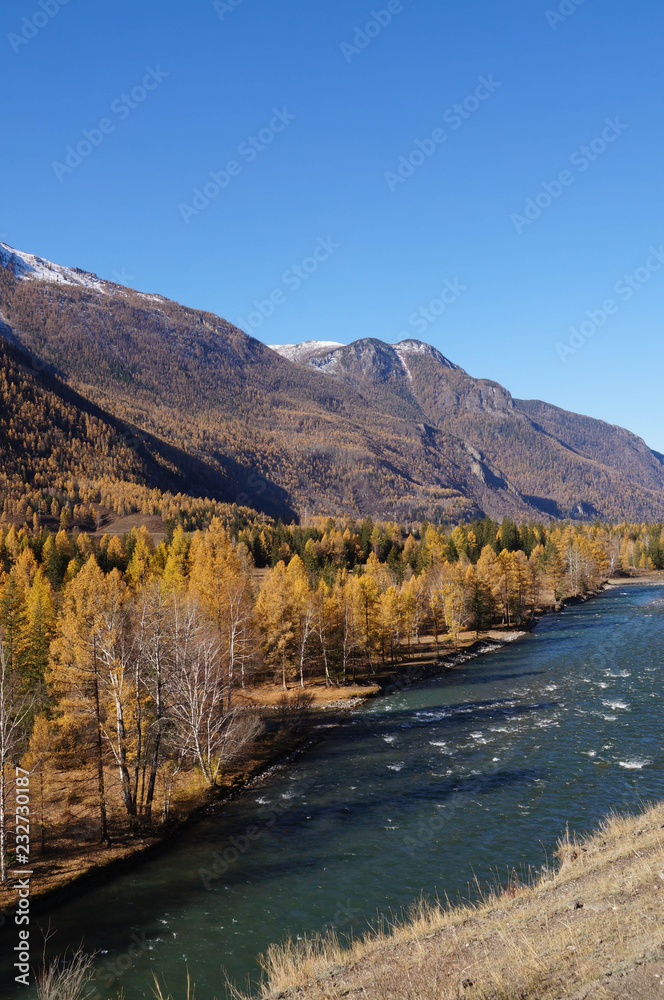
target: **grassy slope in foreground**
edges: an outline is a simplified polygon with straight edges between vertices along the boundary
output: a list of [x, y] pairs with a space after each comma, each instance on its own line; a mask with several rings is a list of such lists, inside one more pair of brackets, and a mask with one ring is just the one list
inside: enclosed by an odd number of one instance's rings
[[450, 908], [420, 906], [407, 922], [354, 943], [348, 951], [334, 940], [302, 941], [271, 949], [263, 961], [267, 976], [263, 997], [292, 997], [301, 1000], [334, 1000], [341, 997], [384, 1000], [525, 1000], [624, 998], [639, 1000], [664, 995], [664, 927], [661, 919], [664, 902], [664, 803], [633, 817], [610, 817], [594, 835], [579, 841], [566, 837], [559, 843], [557, 868], [538, 878], [529, 888], [518, 883], [476, 905]]

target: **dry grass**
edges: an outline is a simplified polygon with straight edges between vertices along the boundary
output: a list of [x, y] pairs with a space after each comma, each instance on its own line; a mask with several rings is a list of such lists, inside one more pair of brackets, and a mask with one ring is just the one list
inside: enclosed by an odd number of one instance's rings
[[[323, 707], [327, 705], [336, 705], [341, 702], [353, 701], [359, 698], [363, 699], [378, 694], [381, 690], [378, 684], [368, 685], [326, 686], [324, 680], [307, 682], [304, 692], [311, 697], [311, 707]], [[263, 684], [255, 687], [237, 691], [234, 698], [238, 704], [254, 707], [265, 707], [274, 708], [278, 706], [285, 696], [282, 684]], [[292, 698], [302, 690], [297, 683], [292, 683], [287, 694]]]
[[[619, 977], [626, 970], [646, 971], [637, 965], [664, 959], [664, 930], [661, 919], [664, 891], [664, 804], [632, 817], [610, 816], [593, 836], [579, 840], [567, 833], [558, 844], [557, 866], [527, 887], [517, 883], [473, 906], [451, 907], [421, 903], [403, 923], [382, 927], [360, 939], [345, 943], [333, 936], [272, 946], [262, 960], [265, 976], [263, 997], [290, 996], [305, 1000], [327, 1000], [355, 996], [368, 1000], [514, 1000], [619, 996], [632, 998], [652, 995], [630, 984], [631, 971], [624, 980]], [[611, 984], [624, 983], [624, 992], [617, 993]], [[661, 991], [659, 979], [653, 977], [654, 989]]]
[[104, 534], [122, 536], [129, 533], [135, 528], [146, 527], [157, 547], [164, 540], [166, 532], [165, 524], [161, 516], [141, 514], [119, 515], [107, 508], [99, 507], [102, 517], [99, 529], [90, 533], [95, 540], [99, 540]]
[[94, 975], [94, 962], [96, 957], [92, 954], [87, 954], [80, 948], [74, 951], [71, 955], [57, 958], [43, 968], [37, 979], [37, 995], [40, 1000], [82, 1000], [89, 995], [89, 987]]
[[[155, 975], [154, 984], [154, 991], [155, 1000], [173, 1000], [171, 993], [167, 990], [166, 986], [161, 984], [159, 980]], [[189, 972], [188, 970], [187, 973], [186, 1000], [196, 1000], [195, 986], [192, 984]]]

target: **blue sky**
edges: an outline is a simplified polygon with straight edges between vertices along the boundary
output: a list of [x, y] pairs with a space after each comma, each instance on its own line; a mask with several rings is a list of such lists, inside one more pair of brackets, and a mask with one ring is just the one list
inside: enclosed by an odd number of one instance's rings
[[629, 427], [664, 452], [661, 385], [664, 258], [663, 8], [653, 0], [502, 0], [378, 0], [198, 0], [194, 2], [14, 0], [0, 12], [3, 75], [0, 238], [18, 248], [220, 314], [268, 343], [418, 336], [476, 375], [496, 379], [521, 398], [538, 398]]

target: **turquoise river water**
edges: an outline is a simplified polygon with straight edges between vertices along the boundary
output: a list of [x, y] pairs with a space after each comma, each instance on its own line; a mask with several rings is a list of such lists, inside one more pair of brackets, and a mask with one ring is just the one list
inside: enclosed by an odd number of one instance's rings
[[[399, 911], [423, 894], [467, 897], [475, 877], [485, 885], [509, 870], [543, 866], [566, 823], [579, 832], [590, 830], [610, 809], [637, 809], [643, 802], [664, 798], [664, 699], [664, 589], [626, 586], [545, 619], [524, 640], [473, 661], [439, 679], [373, 701], [323, 731], [324, 741], [299, 757], [290, 770], [278, 771], [241, 797], [191, 825], [171, 849], [101, 887], [96, 888], [32, 921], [33, 959], [38, 960], [39, 926], [49, 923], [58, 949], [81, 942], [100, 953], [96, 989], [103, 1000], [123, 990], [126, 1000], [152, 996], [152, 973], [157, 971], [180, 1000], [188, 966], [202, 1000], [225, 997], [224, 973], [243, 984], [257, 972], [257, 956], [271, 942], [335, 927], [342, 933], [361, 931], [376, 914]], [[9, 918], [1, 932], [5, 957], [15, 943], [16, 929]], [[1, 997], [17, 995], [8, 985]]]

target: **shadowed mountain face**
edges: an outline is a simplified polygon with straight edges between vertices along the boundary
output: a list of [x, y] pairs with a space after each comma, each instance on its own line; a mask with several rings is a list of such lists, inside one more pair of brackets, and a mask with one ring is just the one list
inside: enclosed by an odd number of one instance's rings
[[76, 392], [79, 409], [86, 400], [102, 418], [141, 430], [152, 456], [149, 479], [159, 478], [161, 466], [173, 481], [189, 483], [190, 491], [240, 503], [286, 517], [305, 511], [405, 519], [427, 516], [455, 520], [484, 512], [496, 517], [599, 516], [615, 519], [664, 518], [664, 469], [660, 458], [629, 432], [540, 403], [518, 401], [493, 381], [472, 378], [429, 345], [410, 340], [394, 346], [366, 338], [347, 346], [317, 342], [270, 349], [215, 315], [183, 307], [160, 296], [144, 295], [76, 269], [64, 268], [0, 245], [0, 335], [50, 372], [49, 391]]

